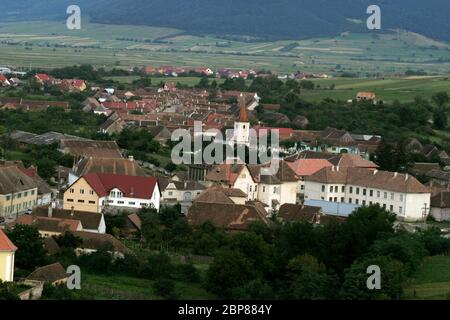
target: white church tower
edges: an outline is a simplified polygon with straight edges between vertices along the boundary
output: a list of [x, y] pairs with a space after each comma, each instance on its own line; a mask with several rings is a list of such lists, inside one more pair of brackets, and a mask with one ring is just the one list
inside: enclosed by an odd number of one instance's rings
[[234, 140], [236, 144], [243, 144], [248, 146], [249, 145], [250, 135], [250, 121], [249, 123], [246, 107], [245, 98], [241, 92], [239, 100], [240, 107], [239, 120], [235, 122], [234, 127]]

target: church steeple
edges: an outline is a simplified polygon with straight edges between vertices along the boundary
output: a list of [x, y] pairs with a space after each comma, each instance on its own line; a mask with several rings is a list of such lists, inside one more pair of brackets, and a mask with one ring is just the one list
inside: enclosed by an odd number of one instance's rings
[[249, 122], [246, 108], [245, 98], [243, 95], [243, 93], [241, 93], [239, 99], [240, 110], [239, 117], [239, 122]]

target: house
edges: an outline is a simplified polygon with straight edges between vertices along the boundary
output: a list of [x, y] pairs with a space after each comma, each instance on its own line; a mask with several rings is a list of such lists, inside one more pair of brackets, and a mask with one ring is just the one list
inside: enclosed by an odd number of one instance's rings
[[324, 214], [321, 207], [310, 206], [302, 204], [301, 205], [293, 204], [282, 204], [277, 214], [277, 219], [283, 222], [307, 222], [315, 224], [320, 224], [321, 218]]
[[8, 215], [17, 215], [22, 213], [33, 207], [37, 204], [38, 190], [38, 185], [35, 180], [29, 177], [15, 166], [9, 166], [5, 167], [0, 167], [0, 216], [4, 217]]
[[81, 221], [82, 231], [98, 233], [106, 233], [106, 225], [105, 220], [103, 214], [90, 212], [60, 209], [56, 208], [52, 208], [52, 206], [45, 207], [44, 206], [34, 208], [31, 216], [38, 217], [43, 217], [54, 218], [64, 220], [76, 220]]
[[443, 190], [431, 198], [431, 208], [430, 213], [432, 217], [438, 221], [450, 221], [450, 190]]
[[152, 177], [146, 177], [110, 174], [106, 173], [90, 173], [81, 177], [68, 187], [64, 194], [63, 208], [66, 210], [72, 210], [93, 212], [100, 213], [104, 211], [108, 211], [120, 209], [137, 210], [144, 207], [159, 210], [160, 206], [160, 190], [158, 180]]
[[35, 80], [42, 85], [51, 84], [53, 84], [55, 80], [54, 78], [46, 74], [36, 74], [34, 77]]
[[216, 165], [207, 175], [205, 180], [219, 184], [226, 188], [234, 188], [242, 190], [247, 196], [247, 201], [259, 201], [266, 205], [273, 210], [277, 210], [282, 203], [291, 203], [295, 204], [297, 201], [297, 185], [299, 179], [294, 172], [289, 166], [286, 161], [279, 161], [276, 174], [271, 174], [267, 173], [268, 164], [262, 165], [226, 164]]
[[25, 280], [39, 281], [50, 284], [53, 286], [65, 285], [68, 279], [68, 275], [64, 267], [59, 263], [55, 263], [45, 266], [39, 267], [30, 274]]
[[82, 157], [105, 158], [123, 158], [121, 154], [118, 146], [115, 141], [101, 141], [93, 140], [71, 139], [63, 139], [60, 143], [60, 151], [64, 153], [74, 155], [72, 156], [80, 158]]
[[10, 282], [14, 281], [14, 267], [15, 253], [17, 250], [17, 248], [11, 241], [7, 236], [1, 228], [0, 231], [0, 282]]
[[133, 233], [141, 232], [142, 224], [142, 223], [141, 219], [137, 213], [133, 213], [133, 214], [128, 215], [125, 224], [125, 229], [126, 229], [130, 232], [135, 232]]
[[241, 198], [242, 193], [239, 192], [234, 195], [234, 191], [228, 196], [224, 188], [218, 187], [214, 187], [205, 191], [197, 198], [189, 209], [187, 216], [188, 223], [194, 227], [199, 227], [208, 222], [219, 228], [223, 228], [230, 232], [242, 231], [246, 231], [252, 223], [258, 222], [268, 224], [267, 212], [262, 206], [251, 204], [236, 204], [232, 197]]
[[63, 219], [50, 217], [44, 216], [46, 217], [27, 215], [22, 215], [13, 222], [7, 225], [8, 228], [13, 228], [17, 225], [25, 225], [32, 226], [36, 227], [40, 235], [44, 238], [61, 235], [68, 231], [83, 231], [83, 226], [79, 220], [69, 219]]
[[417, 176], [424, 176], [429, 172], [432, 170], [436, 170], [440, 172], [441, 168], [439, 163], [426, 163], [416, 162], [414, 163], [413, 163], [410, 169], [411, 172]]
[[150, 133], [155, 141], [157, 141], [161, 144], [166, 145], [167, 141], [171, 141], [172, 134], [165, 126], [159, 125], [158, 126], [154, 126], [150, 127], [147, 129]]
[[108, 135], [116, 134], [120, 133], [126, 126], [125, 122], [122, 119], [118, 118], [115, 119], [111, 117], [109, 117], [100, 127], [100, 132], [103, 133], [110, 134]]
[[3, 75], [0, 74], [0, 87], [6, 87], [11, 86], [11, 84], [9, 80]]
[[356, 99], [358, 102], [367, 101], [373, 102], [375, 105], [376, 101], [376, 97], [375, 93], [371, 92], [358, 92], [356, 98]]
[[124, 255], [131, 252], [125, 245], [113, 236], [109, 234], [104, 234], [87, 232], [83, 231], [70, 232], [83, 241], [75, 250], [77, 255], [84, 254], [89, 254], [95, 252], [99, 250], [105, 250], [113, 254], [114, 257], [124, 257]]
[[43, 205], [47, 205], [51, 203], [53, 195], [53, 192], [49, 185], [38, 175], [36, 167], [32, 166], [29, 168], [25, 168], [22, 166], [18, 166], [18, 169], [29, 177], [34, 180], [38, 187], [37, 194], [37, 201], [36, 205], [39, 206]]
[[217, 185], [211, 187], [204, 191], [194, 200], [195, 202], [210, 203], [212, 204], [217, 203], [232, 204], [236, 204], [243, 205], [247, 203], [247, 196], [242, 190], [234, 188], [225, 188], [221, 186]]
[[189, 207], [196, 198], [206, 187], [200, 183], [196, 181], [178, 181], [170, 180], [166, 178], [159, 178], [159, 182], [161, 190], [161, 205], [174, 205], [178, 203], [181, 204], [181, 213], [186, 214]]
[[429, 213], [431, 193], [428, 188], [423, 185], [415, 178], [407, 174], [403, 174], [392, 172], [350, 167], [344, 168], [335, 166], [324, 168], [305, 179], [305, 200], [319, 200], [338, 203], [343, 203], [360, 205], [364, 205], [378, 204], [384, 208], [396, 214], [398, 219], [412, 221], [423, 220]]
[[294, 171], [298, 178], [297, 189], [297, 194], [299, 200], [303, 197], [304, 193], [305, 178], [309, 176], [326, 167], [331, 167], [334, 165], [326, 159], [298, 159], [294, 161], [287, 161], [287, 163], [292, 170]]
[[127, 159], [121, 158], [102, 158], [86, 157], [81, 159], [78, 163], [77, 162], [69, 173], [69, 184], [73, 183], [80, 177], [89, 173], [106, 173], [119, 175], [136, 176], [147, 176], [146, 172], [144, 171], [134, 159], [132, 156]]
[[376, 169], [380, 167], [373, 162], [368, 160], [367, 160], [356, 154], [346, 154], [344, 153], [333, 157], [328, 160], [332, 165], [342, 167], [367, 168], [365, 169]]
[[59, 85], [59, 86], [62, 90], [70, 92], [82, 92], [86, 90], [87, 89], [87, 85], [85, 81], [84, 80], [74, 79], [63, 79]]
[[450, 186], [450, 172], [440, 170], [432, 169], [425, 174], [425, 177], [435, 184], [440, 186], [444, 188], [446, 188]]

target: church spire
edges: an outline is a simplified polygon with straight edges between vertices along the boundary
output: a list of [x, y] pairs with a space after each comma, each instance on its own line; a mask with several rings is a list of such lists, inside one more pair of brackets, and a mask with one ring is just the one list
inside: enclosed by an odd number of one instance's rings
[[240, 108], [239, 119], [240, 122], [248, 122], [248, 117], [246, 107], [245, 98], [243, 95], [243, 93], [241, 93], [239, 99]]

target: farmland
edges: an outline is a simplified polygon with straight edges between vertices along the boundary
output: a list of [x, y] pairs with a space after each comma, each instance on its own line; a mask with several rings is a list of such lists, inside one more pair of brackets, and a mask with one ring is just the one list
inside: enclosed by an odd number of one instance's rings
[[0, 64], [13, 65], [25, 69], [32, 67], [48, 68], [87, 63], [108, 68], [147, 65], [189, 65], [194, 66], [207, 65], [214, 68], [226, 67], [234, 69], [245, 68], [268, 69], [280, 72], [291, 72], [297, 70], [328, 73], [349, 72], [364, 76], [368, 74], [403, 74], [407, 70], [424, 70], [431, 74], [450, 74], [450, 45], [435, 41], [413, 33], [405, 32], [395, 32], [388, 34], [344, 34], [338, 37], [301, 40], [284, 40], [269, 42], [247, 42], [242, 39], [233, 37], [201, 36], [190, 35], [176, 29], [141, 26], [118, 26], [84, 23], [81, 30], [67, 30], [63, 22], [32, 22], [0, 23]]

